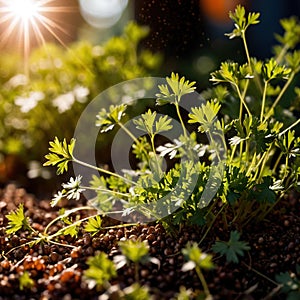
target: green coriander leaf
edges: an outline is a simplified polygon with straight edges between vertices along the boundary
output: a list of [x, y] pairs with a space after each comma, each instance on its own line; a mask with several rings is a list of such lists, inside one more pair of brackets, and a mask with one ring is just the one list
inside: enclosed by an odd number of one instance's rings
[[284, 30], [284, 32], [283, 36], [281, 36], [277, 34], [275, 36], [278, 41], [285, 47], [288, 46], [288, 48], [293, 49], [295, 48], [300, 41], [300, 25], [299, 20], [297, 17], [293, 16], [293, 17], [282, 19], [281, 18], [280, 23]]
[[136, 128], [140, 130], [149, 134], [149, 135], [153, 135], [154, 133], [154, 124], [156, 117], [156, 113], [155, 111], [153, 112], [149, 109], [146, 113], [141, 115], [141, 118], [140, 118], [133, 120], [133, 122], [136, 126]]
[[182, 250], [182, 252], [188, 262], [182, 266], [182, 271], [188, 271], [194, 268], [194, 267], [198, 267], [206, 270], [213, 269], [214, 267], [212, 260], [212, 255], [207, 254], [203, 252], [202, 252], [197, 243], [192, 244], [192, 246], [189, 242], [186, 247]]
[[201, 107], [196, 107], [191, 109], [192, 113], [189, 114], [189, 123], [199, 123], [202, 125], [199, 127], [199, 131], [207, 132], [212, 126], [216, 120], [216, 118], [217, 114], [221, 107], [221, 106], [217, 101], [216, 103], [212, 100], [201, 105]]
[[144, 242], [131, 240], [127, 240], [125, 241], [119, 242], [119, 245], [124, 256], [129, 260], [135, 263], [140, 262], [145, 259], [148, 255], [149, 251], [149, 246]]
[[266, 176], [262, 178], [262, 183], [258, 184], [256, 184], [252, 190], [250, 192], [250, 197], [260, 203], [275, 203], [276, 199], [276, 194], [272, 188], [270, 188], [274, 185], [272, 177], [268, 176]]
[[244, 35], [246, 30], [250, 25], [254, 25], [259, 23], [258, 19], [260, 15], [259, 13], [249, 13], [246, 18], [246, 12], [244, 7], [240, 5], [238, 5], [235, 10], [234, 12], [229, 12], [229, 16], [235, 23], [235, 29], [230, 33], [226, 34], [230, 39]]
[[89, 267], [88, 269], [84, 271], [84, 279], [87, 280], [90, 289], [91, 289], [95, 286], [99, 287], [100, 288], [104, 285], [112, 278], [117, 276], [117, 274], [116, 269], [114, 263], [106, 256], [108, 255], [103, 252], [102, 252], [93, 257], [90, 257], [87, 261], [87, 263]]
[[291, 69], [295, 72], [299, 72], [300, 68], [300, 50], [296, 50], [291, 53], [287, 53], [285, 57], [285, 59]]
[[275, 59], [271, 58], [267, 63], [263, 64], [262, 69], [262, 75], [265, 81], [270, 81], [274, 79], [280, 79], [280, 78], [284, 79], [288, 79], [289, 74], [291, 73], [291, 69], [290, 69], [285, 66], [278, 65]]
[[[65, 228], [62, 229], [64, 235], [70, 235], [72, 237], [77, 237], [80, 227], [78, 226], [81, 225], [77, 223], [72, 225], [70, 223], [67, 227], [67, 228], [63, 229]], [[65, 219], [64, 221], [66, 222]]]
[[163, 105], [169, 103], [173, 104], [177, 102], [177, 103], [180, 102], [182, 96], [193, 92], [196, 88], [195, 86], [194, 88], [195, 82], [190, 82], [183, 77], [179, 78], [179, 74], [175, 73], [171, 72], [171, 77], [166, 77], [167, 85], [160, 85], [158, 86], [160, 91], [160, 93], [156, 94], [157, 99], [156, 103], [159, 105]]
[[75, 144], [75, 139], [71, 139], [70, 144], [67, 144], [66, 139], [64, 139], [61, 143], [57, 137], [56, 136], [54, 140], [49, 143], [51, 147], [49, 149], [52, 153], [47, 154], [45, 157], [48, 161], [43, 164], [45, 166], [53, 166], [57, 165], [57, 174], [61, 174], [68, 170], [68, 163], [73, 160], [73, 152]]
[[28, 272], [26, 271], [24, 272], [23, 272], [19, 278], [19, 287], [21, 291], [25, 289], [29, 289], [34, 286], [34, 282], [30, 277]]
[[84, 228], [84, 229], [86, 232], [90, 232], [93, 236], [94, 235], [99, 232], [102, 228], [102, 220], [100, 216], [98, 215], [92, 218], [88, 219], [88, 221]]
[[125, 114], [125, 110], [127, 109], [127, 105], [123, 104], [115, 106], [116, 105], [111, 105], [108, 113], [106, 109], [103, 108], [98, 114], [97, 116], [96, 127], [100, 127], [100, 131], [101, 133], [106, 132], [112, 130], [115, 126], [117, 124], [121, 121], [122, 118]]
[[10, 212], [6, 217], [9, 221], [7, 230], [6, 231], [7, 234], [11, 234], [15, 233], [21, 229], [31, 229], [29, 223], [28, 224], [28, 219], [24, 214], [24, 209], [23, 204], [20, 204], [17, 210], [15, 211]]
[[125, 288], [123, 291], [125, 295], [124, 294], [124, 298], [121, 299], [128, 300], [136, 300], [134, 299], [143, 300], [150, 300], [151, 298], [151, 297], [148, 291], [148, 288], [144, 286], [140, 286], [140, 284], [139, 283], [135, 283], [130, 286]]
[[240, 234], [236, 231], [232, 231], [230, 234], [230, 238], [228, 242], [221, 241], [217, 241], [212, 247], [213, 251], [222, 255], [226, 255], [226, 260], [229, 262], [238, 263], [239, 261], [239, 256], [244, 256], [244, 251], [246, 251], [250, 250], [250, 247], [249, 247], [247, 242], [240, 241]]
[[[297, 278], [297, 275], [293, 273], [291, 275], [289, 272], [285, 272], [283, 273], [277, 274], [275, 277], [277, 282], [283, 285], [282, 292], [287, 293], [289, 293], [293, 291], [298, 291], [300, 295], [300, 278]], [[299, 273], [298, 275], [300, 275]], [[295, 299], [297, 299], [296, 297]]]
[[161, 116], [155, 124], [156, 134], [165, 131], [169, 131], [173, 126], [169, 124], [172, 122], [172, 119], [168, 118], [168, 116]]

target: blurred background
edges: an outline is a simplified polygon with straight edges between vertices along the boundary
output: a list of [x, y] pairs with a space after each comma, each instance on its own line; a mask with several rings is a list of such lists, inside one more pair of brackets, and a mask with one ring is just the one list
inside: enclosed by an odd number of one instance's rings
[[[196, 81], [200, 90], [209, 86], [209, 75], [225, 58], [244, 62], [245, 56], [239, 39], [229, 41], [223, 34], [231, 31], [233, 26], [228, 16], [228, 11], [233, 11], [237, 4], [243, 4], [248, 10], [261, 13], [261, 23], [250, 29], [247, 37], [251, 55], [263, 59], [272, 54], [272, 46], [277, 43], [273, 33], [283, 33], [279, 23], [280, 19], [300, 14], [300, 1], [289, 0], [167, 0], [0, 0], [0, 186], [14, 182], [39, 195], [45, 196], [52, 192], [53, 170], [43, 168], [44, 156], [47, 152], [48, 142], [55, 137], [71, 139], [78, 118], [86, 105], [90, 101], [101, 91], [121, 81], [144, 76], [167, 76], [173, 71]], [[110, 151], [100, 152], [101, 163], [107, 163], [109, 158], [104, 155]], [[107, 150], [108, 141], [102, 143], [102, 147]]]

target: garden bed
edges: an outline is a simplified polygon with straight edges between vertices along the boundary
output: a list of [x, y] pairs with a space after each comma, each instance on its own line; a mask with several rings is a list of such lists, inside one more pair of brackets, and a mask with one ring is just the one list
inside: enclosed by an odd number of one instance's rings
[[[112, 292], [103, 288], [98, 289], [90, 287], [83, 276], [83, 272], [88, 268], [87, 259], [100, 251], [106, 252], [111, 260], [120, 253], [118, 245], [119, 240], [132, 239], [147, 240], [150, 247], [149, 254], [159, 260], [160, 266], [148, 263], [139, 267], [139, 284], [149, 287], [149, 293], [156, 299], [176, 299], [179, 289], [183, 286], [197, 294], [203, 289], [195, 271], [182, 272], [181, 268], [185, 261], [181, 250], [190, 241], [199, 242], [204, 234], [200, 227], [182, 227], [180, 231], [172, 234], [166, 232], [161, 223], [143, 224], [126, 228], [104, 229], [93, 236], [89, 233], [80, 230], [76, 239], [63, 235], [59, 237], [58, 241], [66, 246], [43, 243], [37, 244], [32, 247], [26, 246], [17, 248], [6, 255], [11, 249], [27, 242], [30, 235], [24, 231], [10, 237], [6, 235], [7, 223], [6, 215], [17, 207], [20, 203], [24, 203], [24, 212], [29, 218], [33, 228], [42, 232], [47, 224], [58, 215], [58, 209], [50, 207], [50, 201], [37, 199], [23, 189], [10, 185], [0, 191], [1, 200], [0, 205], [0, 249], [2, 254], [0, 270], [0, 299], [98, 299], [99, 295]], [[278, 274], [287, 272], [291, 274], [296, 272], [296, 265], [300, 263], [300, 219], [299, 215], [300, 199], [298, 195], [292, 194], [282, 201], [262, 223], [249, 225], [243, 231], [241, 239], [247, 242], [251, 248], [237, 264], [227, 263], [226, 258], [213, 254], [214, 270], [203, 272], [209, 288], [214, 299], [285, 299], [275, 278]], [[123, 290], [135, 282], [134, 266], [130, 264], [118, 270], [117, 277], [110, 281], [111, 286]], [[224, 230], [224, 225], [218, 225], [218, 219], [208, 235], [200, 246], [203, 251], [210, 251], [212, 245], [217, 240], [228, 240], [230, 231]], [[22, 286], [20, 279], [25, 270], [29, 276], [31, 284]], [[115, 220], [103, 218], [103, 227], [117, 225]], [[59, 228], [59, 223], [52, 228], [56, 232]], [[79, 201], [68, 205], [83, 205]], [[110, 294], [109, 299], [119, 299], [114, 297]]]

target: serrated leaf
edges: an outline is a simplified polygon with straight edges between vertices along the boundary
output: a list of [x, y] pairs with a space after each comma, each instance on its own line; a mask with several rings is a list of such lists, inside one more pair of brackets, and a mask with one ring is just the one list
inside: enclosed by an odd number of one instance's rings
[[94, 235], [99, 232], [102, 228], [102, 220], [100, 216], [98, 215], [92, 218], [89, 218], [87, 223], [84, 228], [84, 229], [86, 232], [90, 232], [93, 236]]
[[77, 223], [72, 225], [67, 226], [67, 228], [63, 229], [63, 234], [66, 235], [70, 235], [72, 237], [77, 237], [79, 230], [79, 224]]
[[289, 74], [291, 73], [291, 69], [284, 66], [278, 65], [275, 59], [271, 58], [267, 63], [263, 64], [262, 69], [262, 74], [265, 81], [270, 81], [274, 79], [280, 79], [280, 78], [284, 79], [288, 79]]
[[48, 160], [42, 165], [47, 166], [57, 166], [57, 174], [61, 174], [68, 170], [68, 163], [73, 160], [73, 152], [75, 145], [75, 138], [71, 139], [70, 144], [67, 144], [66, 139], [62, 140], [64, 141], [59, 141], [59, 140], [56, 136], [54, 140], [48, 143], [50, 144], [49, 151], [53, 153], [50, 153], [44, 156]]
[[201, 107], [196, 107], [191, 109], [192, 113], [189, 114], [189, 123], [200, 123], [201, 125], [202, 126], [198, 129], [204, 132], [208, 131], [216, 120], [216, 118], [217, 114], [221, 107], [221, 106], [217, 101], [216, 103], [212, 100], [201, 105]]
[[246, 12], [244, 7], [238, 4], [234, 12], [229, 12], [229, 17], [234, 21], [235, 29], [230, 33], [226, 34], [230, 39], [244, 35], [246, 30], [250, 25], [254, 25], [259, 23], [258, 19], [260, 15], [259, 13], [249, 13], [246, 17]]
[[30, 229], [30, 227], [27, 219], [24, 214], [24, 208], [23, 204], [20, 204], [18, 208], [14, 211], [11, 212], [5, 217], [9, 220], [8, 225], [8, 229], [7, 227], [6, 232], [7, 234], [11, 234], [15, 233], [21, 229]]
[[247, 242], [239, 241], [240, 237], [240, 234], [236, 231], [232, 231], [230, 234], [230, 238], [228, 242], [221, 241], [217, 241], [212, 247], [213, 251], [222, 255], [226, 255], [226, 260], [229, 262], [238, 263], [239, 261], [239, 256], [244, 256], [244, 251], [246, 251], [250, 250], [250, 247], [249, 247]]
[[19, 278], [19, 287], [21, 291], [25, 289], [29, 289], [34, 286], [34, 282], [33, 279], [31, 279], [28, 272], [26, 271], [24, 272], [23, 272]]
[[153, 135], [154, 131], [154, 124], [156, 116], [156, 112], [154, 111], [153, 113], [150, 109], [144, 114], [142, 114], [140, 118], [133, 120], [133, 122], [136, 126], [136, 128], [151, 135]]
[[149, 250], [149, 246], [145, 243], [140, 241], [128, 240], [120, 242], [119, 241], [119, 245], [122, 252], [125, 257], [129, 260], [135, 263], [137, 263], [148, 257]]
[[166, 77], [167, 85], [160, 85], [158, 86], [160, 91], [160, 93], [156, 94], [157, 99], [156, 102], [159, 105], [163, 105], [167, 103], [169, 103], [173, 104], [176, 102], [180, 102], [182, 96], [192, 93], [195, 89], [197, 87], [194, 87], [195, 83], [196, 82], [190, 82], [183, 77], [179, 78], [179, 74], [177, 73], [172, 72], [170, 77]]
[[155, 124], [155, 131], [156, 133], [160, 133], [165, 131], [169, 131], [173, 127], [170, 123], [172, 122], [172, 119], [168, 118], [168, 116], [161, 116]]
[[193, 243], [193, 244], [188, 243], [186, 247], [182, 250], [182, 252], [186, 259], [187, 260], [193, 263], [189, 263], [182, 268], [187, 270], [190, 269], [193, 265], [202, 269], [209, 270], [209, 269], [213, 269], [214, 267], [212, 260], [212, 255], [202, 252], [197, 243]]
[[117, 274], [116, 269], [114, 264], [107, 256], [104, 252], [100, 252], [100, 253], [93, 257], [88, 258], [87, 262], [88, 266], [89, 266], [87, 270], [84, 271], [84, 276], [85, 280], [87, 280], [89, 284], [89, 287], [92, 288], [95, 286], [101, 287], [106, 283], [112, 278], [117, 276]]
[[253, 189], [250, 193], [250, 197], [260, 203], [275, 203], [276, 199], [276, 194], [272, 188], [273, 184], [273, 180], [270, 176], [266, 176], [262, 178], [262, 183], [258, 184], [255, 185]]
[[110, 131], [111, 130], [119, 123], [124, 115], [127, 108], [127, 105], [123, 104], [119, 105], [112, 105], [109, 107], [109, 111], [103, 108], [97, 115], [97, 119], [96, 124], [97, 127], [100, 127], [100, 131], [101, 133]]

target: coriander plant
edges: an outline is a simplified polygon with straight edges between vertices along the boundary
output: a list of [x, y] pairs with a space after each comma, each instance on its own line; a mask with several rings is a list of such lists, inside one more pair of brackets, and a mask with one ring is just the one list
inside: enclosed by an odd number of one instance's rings
[[[217, 218], [222, 218], [225, 227], [234, 224], [240, 229], [251, 222], [264, 219], [280, 199], [292, 189], [298, 189], [300, 172], [299, 147], [300, 141], [297, 114], [299, 98], [299, 89], [293, 80], [300, 71], [300, 52], [296, 48], [299, 42], [299, 22], [294, 18], [281, 20], [285, 33], [277, 38], [279, 45], [274, 48], [275, 55], [263, 61], [258, 60], [249, 53], [246, 36], [248, 28], [259, 23], [259, 13], [246, 13], [244, 7], [238, 5], [234, 12], [229, 13], [235, 24], [235, 29], [228, 34], [229, 38], [241, 38], [245, 51], [245, 62], [241, 64], [233, 61], [226, 61], [210, 76], [213, 87], [201, 93], [202, 101], [195, 95], [195, 84], [174, 73], [157, 87], [156, 106], [150, 109], [133, 119], [134, 129], [143, 133], [138, 136], [126, 125], [130, 116], [126, 113], [134, 103], [113, 104], [108, 109], [102, 108], [97, 115], [96, 124], [101, 134], [106, 135], [116, 128], [122, 130], [132, 142], [132, 153], [137, 161], [135, 169], [131, 171], [115, 172], [100, 166], [94, 166], [76, 158], [72, 151], [76, 144], [75, 138], [68, 143], [57, 138], [51, 143], [50, 154], [46, 155], [46, 165], [57, 166], [59, 174], [67, 170], [69, 163], [75, 163], [99, 171], [99, 176], [92, 176], [89, 186], [80, 184], [80, 175], [77, 176], [77, 185], [63, 185], [64, 189], [57, 194], [52, 203], [55, 206], [61, 198], [78, 199], [80, 192], [87, 190], [94, 190], [96, 195], [89, 203], [98, 209], [99, 214], [115, 214], [130, 215], [137, 211], [148, 218], [159, 220], [170, 226], [186, 223], [196, 224], [207, 227], [203, 240]], [[160, 136], [174, 128], [175, 118], [181, 129], [177, 131], [177, 136], [165, 143], [160, 142]], [[160, 109], [165, 105], [174, 115], [161, 114]], [[190, 110], [187, 114], [183, 108], [186, 103], [193, 103]], [[163, 167], [163, 159], [169, 159], [168, 169]], [[114, 210], [115, 203], [121, 203], [122, 210]], [[293, 95], [294, 101], [287, 96], [287, 92]], [[290, 106], [290, 112], [285, 108], [286, 104]], [[225, 159], [225, 168], [220, 164]], [[190, 127], [196, 124], [198, 128]]]

